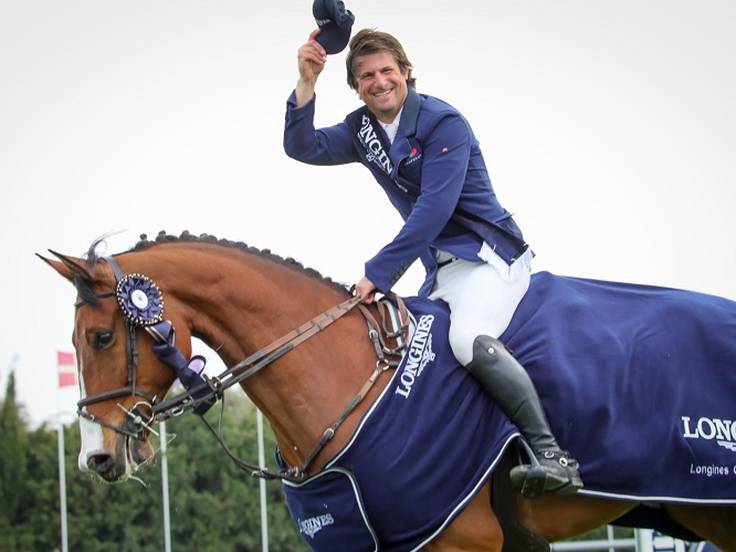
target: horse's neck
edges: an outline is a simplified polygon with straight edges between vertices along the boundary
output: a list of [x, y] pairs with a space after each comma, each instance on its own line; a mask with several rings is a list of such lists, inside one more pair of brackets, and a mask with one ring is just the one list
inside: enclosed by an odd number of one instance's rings
[[[258, 256], [214, 251], [214, 255], [196, 262], [190, 255], [186, 264], [208, 268], [188, 279], [186, 273], [180, 276], [187, 285], [172, 292], [191, 310], [188, 316], [193, 333], [218, 352], [229, 367], [345, 299], [345, 293], [306, 274]], [[375, 357], [367, 337], [365, 321], [356, 310], [328, 329], [314, 336], [244, 383], [245, 390], [271, 423], [285, 459], [293, 465], [302, 463], [326, 428], [332, 424], [371, 372]], [[345, 438], [348, 430], [356, 424], [355, 416], [323, 457], [327, 457]]]

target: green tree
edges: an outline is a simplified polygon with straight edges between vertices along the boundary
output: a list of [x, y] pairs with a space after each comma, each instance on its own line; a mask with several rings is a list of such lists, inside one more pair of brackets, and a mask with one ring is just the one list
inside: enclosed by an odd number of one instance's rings
[[[237, 467], [221, 448], [204, 424], [194, 416], [185, 416], [172, 420], [170, 431], [179, 435], [169, 448], [171, 481], [176, 481], [171, 496], [173, 542], [183, 550], [202, 550], [243, 552], [260, 550], [260, 522], [259, 481]], [[240, 395], [227, 394], [228, 407], [222, 419], [224, 440], [235, 455], [253, 462], [257, 459], [257, 438], [255, 408]], [[284, 497], [277, 482], [269, 481], [268, 485], [269, 545], [274, 552], [292, 552], [309, 549], [301, 540], [288, 513]], [[268, 428], [265, 435], [266, 450], [275, 450], [275, 439]], [[219, 422], [219, 408], [213, 408], [207, 418], [215, 428]], [[203, 530], [192, 531], [192, 525]], [[272, 460], [269, 467], [276, 468]]]
[[26, 476], [23, 482], [23, 490], [19, 503], [18, 513], [14, 529], [17, 549], [25, 551], [38, 550], [53, 550], [59, 546], [60, 533], [59, 494], [57, 448], [56, 431], [50, 431], [47, 426], [43, 425], [28, 434], [28, 444], [26, 458]]
[[11, 372], [8, 379], [5, 397], [0, 412], [0, 549], [12, 549], [16, 547], [16, 542], [14, 533], [11, 529], [17, 524], [20, 514], [19, 510], [26, 473], [27, 434], [18, 405], [16, 404], [15, 381], [15, 373]]
[[[260, 536], [259, 482], [236, 467], [201, 421], [194, 415], [189, 414], [170, 420], [167, 424], [168, 434], [175, 437], [168, 446], [172, 549], [178, 551], [256, 552], [261, 550]], [[160, 462], [159, 458], [137, 474], [146, 482], [147, 488], [133, 481], [115, 485], [102, 484], [87, 475], [68, 471], [68, 493], [70, 549], [77, 551], [95, 551], [113, 546], [124, 551], [160, 551], [163, 547], [163, 526]], [[242, 394], [228, 394], [228, 404], [223, 417], [225, 440], [236, 455], [253, 460], [257, 457], [255, 410]], [[293, 552], [310, 550], [301, 540], [288, 513], [278, 482], [269, 482], [269, 517], [270, 549], [275, 552]], [[79, 449], [79, 435], [76, 430], [67, 432], [67, 466], [76, 466], [76, 453]], [[219, 419], [219, 408], [215, 407], [206, 417], [216, 427]], [[276, 447], [271, 432], [266, 431], [267, 449]]]
[[[168, 446], [172, 544], [175, 551], [260, 552], [259, 481], [237, 468], [198, 418], [192, 414], [169, 420], [167, 430], [178, 435]], [[14, 382], [10, 381], [6, 399], [0, 408], [2, 435], [0, 442], [0, 474], [3, 497], [0, 513], [0, 551], [5, 552], [51, 551], [60, 549], [60, 522], [56, 432], [44, 425], [29, 433], [15, 399]], [[147, 486], [131, 481], [111, 486], [77, 470], [77, 455], [81, 446], [77, 423], [64, 427], [69, 546], [73, 551], [90, 552], [113, 548], [124, 551], [159, 551], [163, 549], [163, 525], [160, 464], [158, 459], [138, 473]], [[257, 456], [255, 408], [240, 394], [228, 394], [228, 405], [223, 418], [225, 440], [235, 454], [253, 461]], [[278, 482], [268, 482], [269, 545], [273, 552], [307, 551], [291, 520]], [[265, 446], [273, 452], [276, 442], [267, 427]], [[218, 423], [219, 409], [215, 408], [207, 417], [214, 426]]]

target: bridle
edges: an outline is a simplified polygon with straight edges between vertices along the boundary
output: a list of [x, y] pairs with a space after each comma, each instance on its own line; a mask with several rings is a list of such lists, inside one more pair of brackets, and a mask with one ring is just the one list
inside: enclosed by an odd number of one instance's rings
[[[126, 317], [125, 321], [126, 335], [127, 379], [125, 386], [95, 394], [91, 396], [86, 396], [77, 402], [77, 411], [79, 416], [106, 427], [124, 435], [139, 440], [144, 440], [144, 428], [148, 427], [152, 420], [151, 416], [144, 413], [142, 407], [147, 406], [149, 410], [159, 401], [158, 397], [136, 387], [137, 361], [138, 363], [137, 328], [143, 324], [138, 324]], [[122, 427], [115, 426], [91, 414], [86, 408], [91, 405], [128, 396], [145, 398], [145, 401], [140, 401], [129, 411], [123, 408], [128, 415]], [[111, 257], [103, 257], [113, 270], [117, 284], [115, 290], [94, 293], [97, 298], [117, 297], [120, 282], [125, 278], [121, 269], [116, 261]], [[75, 309], [86, 303], [83, 299], [75, 302]], [[161, 313], [163, 309], [163, 301], [161, 301]], [[144, 418], [149, 418], [145, 422]]]
[[[377, 303], [381, 322], [362, 303], [360, 297], [354, 296], [322, 313], [214, 377], [209, 377], [203, 373], [205, 359], [197, 355], [187, 361], [175, 344], [175, 332], [172, 322], [163, 319], [163, 298], [158, 287], [150, 278], [138, 273], [125, 275], [113, 257], [100, 257], [110, 265], [116, 280], [116, 289], [93, 294], [98, 298], [116, 297], [125, 319], [126, 335], [127, 381], [125, 386], [83, 398], [77, 403], [79, 416], [113, 430], [122, 435], [141, 441], [146, 439], [146, 430], [155, 432], [151, 427], [152, 423], [166, 420], [192, 410], [199, 416], [234, 462], [253, 476], [269, 479], [283, 479], [296, 482], [303, 481], [311, 464], [332, 438], [340, 426], [362, 401], [382, 373], [399, 365], [407, 344], [409, 317], [402, 299], [391, 293], [387, 295], [394, 303], [384, 301]], [[244, 381], [336, 321], [356, 307], [360, 309], [368, 325], [368, 334], [377, 357], [376, 365], [368, 379], [333, 424], [326, 429], [301, 466], [288, 466], [275, 472], [237, 458], [222, 439], [222, 429], [215, 430], [203, 416], [218, 400], [224, 399], [225, 390]], [[154, 339], [153, 351], [160, 360], [174, 370], [186, 391], [165, 400], [136, 387], [138, 352], [137, 331], [140, 327]], [[115, 426], [89, 413], [87, 406], [128, 396], [144, 398], [129, 410], [117, 404], [127, 415], [122, 427]], [[76, 309], [87, 303], [81, 298], [75, 305]], [[389, 329], [389, 320], [398, 320], [393, 329]], [[395, 347], [389, 347], [386, 340], [395, 340]]]

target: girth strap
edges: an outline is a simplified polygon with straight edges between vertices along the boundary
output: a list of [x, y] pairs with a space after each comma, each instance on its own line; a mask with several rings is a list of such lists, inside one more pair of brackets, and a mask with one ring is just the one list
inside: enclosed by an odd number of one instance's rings
[[[281, 479], [293, 482], [302, 482], [307, 476], [307, 472], [319, 454], [335, 436], [337, 430], [362, 401], [376, 382], [382, 373], [400, 363], [402, 352], [405, 347], [409, 321], [408, 312], [403, 301], [400, 297], [391, 293], [387, 294], [397, 306], [398, 312], [396, 324], [397, 331], [388, 330], [389, 308], [380, 303], [379, 311], [382, 323], [378, 322], [367, 307], [360, 303], [357, 296], [337, 307], [340, 308], [347, 303], [351, 305], [348, 310], [358, 305], [369, 327], [369, 336], [376, 352], [377, 358], [376, 366], [365, 383], [338, 417], [336, 421], [327, 428], [312, 449], [301, 466], [288, 466], [277, 472], [269, 470], [243, 460], [234, 455], [222, 438], [219, 432], [214, 429], [204, 417], [201, 418], [228, 455], [240, 468], [249, 472], [252, 476], [268, 479]], [[294, 345], [288, 341], [282, 344], [280, 348], [272, 349], [282, 342], [282, 338], [261, 351], [273, 350], [264, 357], [257, 352], [252, 356], [262, 359], [250, 369], [237, 376], [237, 380], [264, 367], [280, 356], [292, 349]], [[386, 347], [384, 337], [396, 340], [397, 346], [393, 348]]]

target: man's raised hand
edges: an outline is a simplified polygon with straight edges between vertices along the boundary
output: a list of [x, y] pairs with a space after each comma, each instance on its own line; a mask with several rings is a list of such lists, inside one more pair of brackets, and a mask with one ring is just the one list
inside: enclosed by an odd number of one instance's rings
[[318, 76], [324, 69], [327, 57], [325, 49], [316, 41], [316, 37], [319, 33], [321, 29], [317, 28], [310, 34], [307, 42], [298, 49], [298, 62], [299, 78], [296, 88], [296, 93], [297, 107], [300, 107], [311, 100], [314, 94], [314, 90]]

